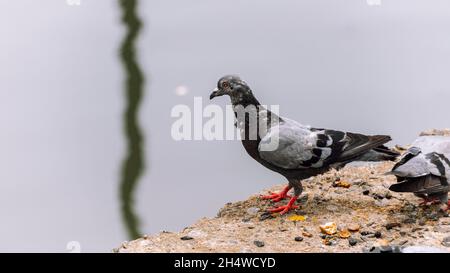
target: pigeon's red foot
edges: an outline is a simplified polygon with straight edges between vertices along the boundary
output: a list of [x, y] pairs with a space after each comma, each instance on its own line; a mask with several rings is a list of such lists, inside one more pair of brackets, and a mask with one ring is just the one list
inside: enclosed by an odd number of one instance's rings
[[428, 205], [439, 204], [440, 202], [441, 201], [437, 198], [423, 198], [423, 201], [419, 203], [419, 206], [426, 206]]
[[288, 192], [291, 188], [288, 186], [287, 186], [279, 193], [272, 193], [269, 195], [264, 195], [259, 198], [264, 199], [271, 199], [273, 203], [274, 202], [278, 202], [286, 198], [290, 198], [292, 197], [287, 194]]
[[291, 197], [291, 198], [287, 205], [281, 206], [271, 209], [269, 209], [269, 212], [272, 213], [280, 212], [281, 216], [282, 215], [290, 211], [290, 210], [299, 208], [299, 206], [295, 205], [294, 204], [298, 197], [299, 196], [293, 196], [295, 197]]

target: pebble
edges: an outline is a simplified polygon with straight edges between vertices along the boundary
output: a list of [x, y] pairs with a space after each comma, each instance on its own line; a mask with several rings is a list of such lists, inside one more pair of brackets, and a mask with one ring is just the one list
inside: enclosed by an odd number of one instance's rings
[[366, 231], [362, 231], [359, 233], [363, 236], [365, 236], [373, 234], [372, 232]]
[[254, 243], [257, 247], [264, 247], [265, 243], [262, 241], [255, 240]]
[[401, 225], [400, 223], [396, 222], [392, 222], [387, 224], [385, 225], [387, 226], [385, 226], [387, 230], [390, 230], [395, 227], [400, 227]]
[[261, 210], [257, 207], [251, 207], [247, 209], [247, 214], [251, 215], [255, 215]]
[[274, 216], [272, 216], [272, 214], [268, 212], [264, 212], [263, 215], [262, 213], [259, 219], [260, 221], [264, 221], [265, 220], [274, 218]]
[[352, 235], [351, 234], [348, 230], [344, 229], [346, 230], [341, 230], [339, 233], [339, 237], [343, 239], [348, 238]]
[[380, 231], [376, 231], [374, 235], [376, 238], [381, 238], [382, 237], [382, 233]]
[[403, 223], [408, 224], [415, 224], [416, 223], [416, 219], [412, 218], [406, 218], [403, 222]]
[[348, 226], [348, 230], [354, 232], [355, 232], [359, 231], [360, 227], [359, 224], [351, 224]]
[[303, 237], [299, 236], [297, 236], [297, 238], [296, 236], [294, 240], [298, 242], [299, 242], [303, 241]]
[[349, 182], [345, 181], [337, 181], [333, 183], [332, 186], [334, 187], [349, 188], [351, 187], [351, 184]]
[[392, 198], [392, 194], [389, 192], [388, 191], [385, 195], [386, 200], [387, 199], [391, 199]]
[[357, 240], [355, 238], [351, 237], [348, 239], [348, 241], [350, 246], [355, 246], [357, 244]]
[[450, 236], [446, 237], [445, 237], [442, 242], [442, 245], [446, 247], [450, 247]]
[[194, 238], [190, 236], [184, 236], [179, 239], [183, 240], [193, 240]]
[[319, 226], [320, 229], [322, 233], [329, 235], [332, 235], [337, 233], [337, 224], [333, 222], [329, 222]]
[[365, 190], [361, 193], [363, 193], [363, 195], [369, 195], [370, 191], [371, 190]]

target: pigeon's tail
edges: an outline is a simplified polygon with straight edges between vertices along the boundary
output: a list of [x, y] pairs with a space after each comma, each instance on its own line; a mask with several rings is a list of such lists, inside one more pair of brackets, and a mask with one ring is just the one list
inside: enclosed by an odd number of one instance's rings
[[359, 161], [393, 161], [397, 159], [400, 155], [401, 154], [397, 152], [390, 149], [384, 145], [381, 145], [367, 152], [358, 158], [356, 159]]
[[[341, 155], [338, 160], [342, 162], [355, 160], [372, 150], [376, 153], [381, 153], [382, 151], [389, 150], [387, 147], [383, 148], [382, 149], [383, 145], [391, 140], [391, 136], [382, 135], [368, 136], [360, 134], [348, 133], [347, 132], [347, 136], [350, 140], [350, 144], [346, 147]], [[374, 150], [377, 149], [378, 151]]]
[[412, 178], [406, 179], [390, 186], [389, 188], [391, 191], [398, 192], [415, 192], [421, 189], [420, 185], [424, 183], [426, 176], [422, 176], [424, 177]]
[[442, 177], [435, 176], [430, 174], [431, 175], [427, 175], [419, 177], [408, 177], [404, 178], [404, 180], [390, 186], [389, 190], [396, 192], [411, 192], [420, 195], [431, 195], [446, 192], [449, 190], [448, 184], [442, 183]]

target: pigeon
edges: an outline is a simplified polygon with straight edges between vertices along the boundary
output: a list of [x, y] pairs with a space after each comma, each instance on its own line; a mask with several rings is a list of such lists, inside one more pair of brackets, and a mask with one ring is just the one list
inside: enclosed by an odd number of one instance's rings
[[[315, 128], [301, 124], [293, 120], [279, 116], [260, 104], [247, 83], [238, 76], [228, 75], [219, 79], [217, 86], [211, 94], [209, 99], [225, 95], [230, 96], [236, 119], [235, 125], [240, 129], [242, 143], [247, 153], [255, 160], [267, 168], [284, 176], [288, 181], [288, 185], [279, 193], [272, 193], [261, 198], [278, 202], [289, 197], [288, 204], [270, 209], [269, 213], [279, 213], [284, 214], [293, 209], [299, 208], [294, 203], [303, 191], [302, 180], [325, 172], [332, 168], [338, 168], [349, 162], [362, 158], [365, 154], [370, 153], [369, 159], [380, 158], [393, 160], [399, 155], [382, 145], [391, 140], [390, 136], [384, 135], [367, 136], [362, 134], [325, 129]], [[294, 192], [293, 197], [287, 194], [292, 188]]]
[[449, 180], [450, 181], [450, 136], [421, 136], [413, 142], [411, 146], [402, 156], [399, 162], [395, 164], [392, 170], [388, 173], [396, 176], [398, 182], [390, 186], [390, 190], [396, 192], [410, 192], [423, 199], [422, 205], [426, 205], [429, 203], [443, 203], [445, 207], [442, 209], [448, 210], [450, 203], [448, 199], [448, 193], [450, 190]]

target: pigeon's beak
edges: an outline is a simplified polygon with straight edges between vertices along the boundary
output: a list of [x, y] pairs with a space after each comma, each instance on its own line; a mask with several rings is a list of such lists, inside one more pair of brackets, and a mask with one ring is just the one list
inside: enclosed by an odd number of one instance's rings
[[225, 92], [222, 90], [217, 89], [219, 88], [215, 88], [211, 94], [210, 96], [210, 100], [211, 100], [216, 97], [225, 95]]

